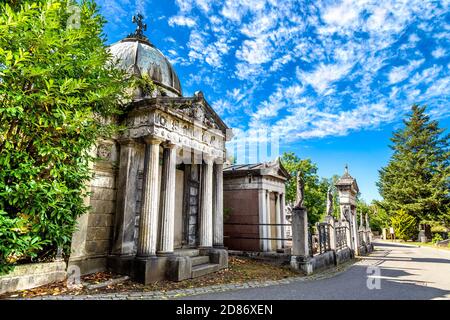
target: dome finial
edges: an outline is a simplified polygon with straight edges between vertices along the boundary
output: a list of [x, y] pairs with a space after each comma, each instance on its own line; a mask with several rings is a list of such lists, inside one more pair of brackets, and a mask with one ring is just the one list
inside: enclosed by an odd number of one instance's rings
[[345, 174], [349, 174], [349, 168], [347, 163], [345, 166]]
[[144, 16], [140, 13], [139, 13], [135, 16], [133, 16], [132, 21], [134, 24], [138, 24], [137, 25], [135, 32], [129, 35], [128, 38], [133, 38], [149, 41], [149, 39], [144, 35], [144, 31], [147, 31], [147, 24], [144, 23]]

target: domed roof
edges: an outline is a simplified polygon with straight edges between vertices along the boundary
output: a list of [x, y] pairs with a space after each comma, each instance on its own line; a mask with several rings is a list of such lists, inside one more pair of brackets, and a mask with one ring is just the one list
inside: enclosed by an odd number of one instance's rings
[[171, 95], [182, 96], [182, 91], [180, 81], [171, 64], [165, 56], [152, 44], [146, 38], [132, 37], [128, 37], [110, 46], [110, 51], [114, 57], [119, 60], [118, 67], [123, 70], [127, 71], [131, 74], [135, 74], [139, 76], [146, 74], [151, 78], [156, 85], [162, 88]]

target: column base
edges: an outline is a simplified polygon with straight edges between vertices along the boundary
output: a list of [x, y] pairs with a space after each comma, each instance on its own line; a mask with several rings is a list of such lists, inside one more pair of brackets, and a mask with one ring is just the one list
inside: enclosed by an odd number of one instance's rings
[[155, 256], [150, 257], [136, 257], [134, 261], [133, 272], [133, 277], [139, 282], [146, 285], [154, 282], [159, 281], [166, 279], [166, 274], [168, 262], [169, 257]]
[[135, 256], [130, 256], [111, 255], [107, 257], [107, 270], [118, 274], [128, 275], [131, 277], [134, 264]]
[[314, 265], [313, 261], [314, 260], [309, 257], [301, 256], [291, 256], [291, 260], [290, 262], [291, 268], [298, 271], [302, 271], [306, 273], [308, 275], [312, 274], [314, 270]]

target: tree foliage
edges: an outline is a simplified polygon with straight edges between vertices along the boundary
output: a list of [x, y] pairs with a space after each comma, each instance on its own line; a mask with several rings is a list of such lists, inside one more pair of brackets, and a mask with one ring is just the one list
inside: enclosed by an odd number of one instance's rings
[[73, 3], [61, 0], [20, 1], [12, 1], [13, 7], [4, 3], [0, 5], [0, 272], [5, 271], [8, 266], [22, 260], [37, 257], [51, 257], [58, 246], [68, 250], [77, 217], [88, 210], [83, 201], [86, 194], [85, 185], [91, 177], [89, 162], [93, 160], [89, 152], [98, 137], [108, 135], [112, 129], [105, 121], [119, 112], [119, 101], [125, 101], [124, 89], [128, 85], [122, 72], [115, 69], [106, 46], [102, 30], [105, 21], [98, 13], [95, 3], [91, 0], [85, 0], [78, 4], [81, 19], [79, 28], [70, 27], [68, 23], [73, 12], [67, 7]]
[[320, 178], [317, 173], [318, 167], [309, 159], [301, 159], [292, 152], [284, 153], [281, 159], [282, 164], [292, 177], [287, 183], [286, 188], [286, 199], [287, 203], [295, 203], [296, 197], [297, 182], [295, 177], [299, 171], [304, 172], [305, 184], [305, 197], [304, 204], [307, 209], [309, 222], [311, 224], [318, 222], [326, 215], [326, 198], [328, 189], [331, 184], [329, 180]]
[[418, 233], [418, 223], [414, 217], [406, 213], [406, 211], [401, 209], [396, 212], [391, 218], [392, 228], [393, 226], [396, 238], [401, 239], [405, 241], [415, 239]]
[[449, 147], [450, 139], [449, 135], [444, 136], [444, 129], [439, 128], [438, 122], [430, 120], [429, 116], [425, 114], [426, 107], [414, 105], [409, 118], [404, 121], [404, 127], [394, 133], [391, 139], [393, 143], [391, 147], [394, 152], [387, 166], [380, 170], [380, 178], [377, 184], [383, 200], [381, 204], [388, 212], [396, 212], [403, 209], [408, 215], [413, 216], [417, 221], [424, 220], [438, 220], [450, 225], [450, 151]]

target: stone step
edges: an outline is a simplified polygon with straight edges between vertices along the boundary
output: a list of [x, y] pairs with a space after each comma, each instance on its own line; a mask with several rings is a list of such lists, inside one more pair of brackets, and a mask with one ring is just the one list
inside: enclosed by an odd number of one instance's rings
[[203, 264], [192, 267], [192, 272], [191, 277], [194, 278], [200, 277], [207, 274], [219, 271], [220, 265], [218, 264], [211, 264], [207, 263], [209, 264]]
[[208, 256], [196, 256], [198, 257], [193, 257], [191, 258], [192, 264], [193, 267], [199, 265], [204, 264], [208, 264], [210, 261], [210, 257]]
[[194, 257], [199, 256], [200, 253], [198, 249], [176, 249], [174, 253], [175, 255], [180, 256], [185, 256]]

